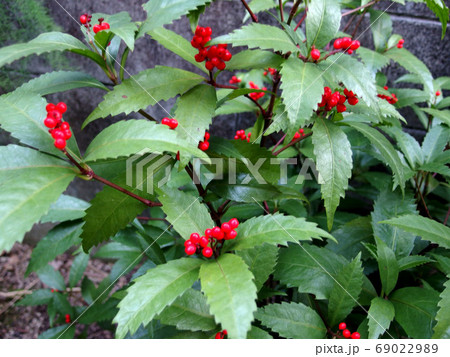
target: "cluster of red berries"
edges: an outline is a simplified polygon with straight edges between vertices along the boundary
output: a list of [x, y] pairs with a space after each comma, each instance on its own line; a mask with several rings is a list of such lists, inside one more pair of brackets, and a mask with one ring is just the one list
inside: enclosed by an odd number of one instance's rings
[[198, 148], [203, 151], [209, 150], [208, 149], [210, 144], [209, 143], [210, 136], [209, 132], [206, 131], [204, 137], [204, 141], [200, 141], [198, 145]]
[[403, 49], [403, 45], [405, 41], [403, 40], [405, 39], [400, 39], [397, 44], [397, 48], [401, 49], [402, 47]]
[[[380, 98], [384, 99], [389, 102], [389, 103], [393, 105], [394, 104], [399, 100], [397, 98], [394, 92], [393, 94], [392, 92], [391, 96], [386, 95], [382, 94], [380, 94], [376, 95]], [[388, 91], [387, 90], [390, 88], [386, 86], [384, 86], [384, 90]]]
[[222, 223], [221, 227], [217, 226], [211, 229], [206, 229], [204, 237], [197, 233], [192, 233], [189, 240], [185, 241], [185, 254], [190, 255], [196, 254], [197, 250], [201, 250], [203, 257], [210, 258], [213, 254], [213, 249], [218, 241], [225, 240], [231, 240], [237, 237], [237, 233], [235, 229], [239, 226], [239, 222], [235, 217], [228, 222]]
[[166, 117], [162, 119], [161, 124], [169, 126], [170, 129], [174, 130], [178, 125], [178, 120], [169, 118]]
[[[256, 101], [264, 96], [266, 94], [263, 92], [255, 92], [249, 94], [249, 97]], [[253, 81], [249, 81], [249, 84], [250, 88], [255, 89], [260, 89], [258, 85], [256, 85]], [[267, 88], [265, 87], [261, 88], [264, 90], [267, 90]]]
[[217, 334], [216, 332], [215, 339], [224, 339], [227, 334], [227, 330], [222, 330], [224, 331], [219, 331]]
[[229, 81], [230, 84], [234, 84], [239, 83], [243, 80], [241, 79], [236, 76], [232, 76], [232, 77]]
[[355, 94], [351, 91], [344, 89], [344, 96], [338, 91], [333, 93], [329, 87], [324, 87], [324, 95], [322, 95], [322, 101], [317, 105], [320, 107], [325, 107], [325, 111], [329, 111], [336, 107], [337, 112], [341, 113], [345, 111], [347, 108], [344, 103], [348, 100], [349, 105], [355, 105], [358, 103], [358, 99]]
[[44, 121], [44, 125], [49, 128], [49, 132], [55, 140], [54, 144], [56, 148], [63, 150], [66, 146], [66, 141], [70, 139], [72, 135], [70, 128], [70, 126], [67, 122], [63, 122], [62, 119], [63, 114], [67, 111], [67, 106], [63, 101], [55, 105], [51, 103], [47, 104], [46, 108], [47, 112], [47, 116]]
[[311, 57], [314, 61], [316, 61], [320, 59], [321, 54], [319, 50], [313, 47], [310, 53]]
[[[93, 31], [96, 35], [99, 31], [111, 29], [109, 23], [105, 22], [104, 23], [104, 18], [98, 18], [99, 24], [94, 25], [93, 27]], [[80, 16], [80, 23], [82, 24], [89, 30], [92, 25], [90, 24], [92, 16], [93, 15], [84, 14]]]
[[56, 289], [51, 289], [51, 293], [54, 293], [59, 291]]
[[339, 38], [335, 40], [334, 45], [333, 45], [335, 49], [342, 49], [348, 53], [349, 54], [351, 54], [360, 47], [360, 43], [357, 39], [353, 41], [350, 37], [342, 37], [344, 38]]
[[219, 70], [224, 70], [226, 66], [225, 62], [228, 62], [232, 57], [231, 52], [227, 50], [227, 44], [221, 44], [214, 46], [205, 47], [205, 44], [211, 40], [212, 29], [209, 27], [203, 27], [197, 26], [195, 33], [191, 42], [191, 44], [194, 48], [198, 49], [199, 53], [195, 55], [195, 60], [198, 62], [202, 62], [206, 60], [205, 67], [211, 72], [215, 67]]
[[293, 141], [300, 138], [305, 135], [304, 133], [304, 129], [300, 128], [302, 129], [300, 129], [295, 133], [293, 138], [292, 141]]
[[343, 337], [347, 338], [356, 339], [360, 339], [360, 334], [357, 332], [355, 332], [351, 333], [350, 330], [347, 329], [347, 326], [345, 322], [341, 322], [339, 325], [339, 330], [342, 330], [342, 333]]
[[248, 135], [246, 135], [245, 130], [238, 130], [237, 132], [236, 130], [236, 135], [234, 137], [235, 140], [247, 140], [245, 141], [250, 142], [251, 134], [250, 132]]
[[82, 24], [89, 30], [90, 26], [91, 27], [93, 26], [90, 24], [92, 17], [93, 16], [86, 13], [84, 14], [82, 14], [79, 19], [81, 24]]
[[278, 71], [274, 68], [271, 68], [269, 67], [266, 72], [265, 70], [263, 74], [264, 76], [268, 76], [267, 75], [269, 72], [273, 77], [277, 72]]
[[71, 319], [70, 314], [66, 314], [65, 317], [65, 321], [66, 323], [70, 323], [71, 321]]

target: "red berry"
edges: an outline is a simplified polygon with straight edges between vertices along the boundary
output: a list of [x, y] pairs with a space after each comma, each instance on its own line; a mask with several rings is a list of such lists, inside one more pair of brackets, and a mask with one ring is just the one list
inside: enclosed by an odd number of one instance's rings
[[335, 40], [334, 45], [333, 45], [335, 49], [341, 49], [342, 47], [342, 40], [343, 39], [339, 38]]
[[397, 43], [397, 48], [401, 49], [402, 47], [403, 49], [403, 45], [399, 43], [398, 45]]
[[360, 334], [357, 332], [355, 332], [351, 334], [351, 339], [360, 339]]
[[80, 18], [80, 23], [82, 24], [86, 24], [88, 21], [88, 17], [85, 15], [81, 15]]
[[203, 256], [207, 257], [205, 258], [210, 258], [213, 254], [213, 250], [209, 247], [204, 247], [206, 248], [203, 248], [202, 252]]
[[207, 45], [205, 44], [211, 41], [211, 37], [209, 36], [205, 37], [203, 37], [202, 46]]
[[216, 66], [218, 70], [219, 70], [223, 71], [226, 67], [226, 66], [225, 62], [221, 61], [220, 60], [217, 66]]
[[201, 45], [203, 41], [203, 38], [199, 36], [194, 36], [192, 40], [196, 45]]
[[58, 110], [54, 110], [48, 113], [48, 117], [50, 117], [54, 119], [58, 122], [62, 119], [62, 115]]
[[441, 92], [440, 91], [436, 91], [435, 95], [438, 96], [442, 95], [441, 94]]
[[235, 238], [236, 238], [237, 234], [237, 233], [234, 229], [226, 233], [225, 239], [227, 240], [231, 240]]
[[210, 36], [212, 35], [212, 31], [211, 27], [206, 27], [204, 28], [205, 32], [205, 36]]
[[105, 30], [110, 29], [110, 27], [109, 23], [105, 22], [104, 21], [101, 25], [101, 30]]
[[350, 49], [346, 51], [348, 52], [347, 53], [350, 55], [354, 52], [352, 51], [354, 50]]
[[237, 228], [239, 226], [239, 222], [237, 218], [234, 218], [232, 219], [228, 222], [232, 228], [233, 229]]
[[203, 62], [205, 59], [205, 57], [199, 53], [200, 54], [196, 54], [194, 57], [197, 63], [198, 62]]
[[347, 108], [346, 107], [344, 104], [338, 104], [336, 108], [337, 108], [337, 112], [341, 113], [346, 111]]
[[214, 57], [211, 59], [211, 63], [215, 66], [213, 67], [218, 67], [219, 63], [221, 62], [219, 58], [218, 57]]
[[217, 50], [217, 46], [211, 46], [208, 51], [208, 55], [206, 56], [210, 59], [214, 59], [213, 58], [218, 56]]
[[222, 231], [226, 233], [230, 231], [231, 231], [232, 228], [231, 228], [230, 224], [225, 222], [226, 223], [222, 223], [221, 228]]
[[205, 248], [209, 243], [209, 239], [204, 236], [203, 235], [200, 239], [199, 243], [202, 248]]
[[302, 127], [300, 130], [299, 128], [299, 133], [303, 135], [304, 134], [304, 130]]
[[175, 129], [178, 125], [178, 121], [175, 119], [170, 119], [169, 127], [172, 129]]
[[230, 51], [226, 50], [223, 56], [222, 57], [223, 60], [225, 61], [229, 61], [232, 57], [232, 55]]
[[51, 134], [54, 139], [65, 139], [65, 136], [64, 131], [59, 129], [54, 129], [56, 130], [53, 130]]
[[311, 52], [311, 58], [316, 61], [319, 59], [320, 59], [321, 54], [319, 50], [317, 49], [313, 49]]
[[341, 322], [339, 325], [339, 330], [345, 330], [346, 328], [347, 327], [345, 322]]
[[360, 42], [357, 40], [356, 40], [352, 42], [350, 49], [353, 50], [357, 50], [360, 46]]
[[401, 39], [397, 42], [402, 45], [403, 45], [405, 41], [404, 39]]
[[296, 132], [294, 135], [293, 140], [298, 139], [301, 137], [300, 133]]
[[212, 229], [206, 229], [205, 232], [205, 236], [208, 237], [212, 237]]
[[358, 102], [359, 101], [357, 97], [352, 97], [348, 98], [348, 103], [351, 105], [356, 105]]
[[101, 25], [96, 24], [96, 25], [93, 26], [93, 32], [96, 34], [100, 31], [102, 30]]
[[200, 241], [200, 235], [197, 233], [192, 233], [190, 236], [190, 241], [194, 244], [198, 244]]
[[46, 105], [46, 111], [49, 112], [56, 110], [56, 106], [54, 104], [50, 103]]
[[196, 246], [193, 244], [191, 244], [185, 247], [185, 253], [188, 255], [192, 255], [196, 253]]
[[207, 61], [205, 64], [206, 69], [210, 71], [212, 71], [214, 69], [214, 65], [211, 61]]
[[210, 138], [210, 133], [209, 132], [205, 132], [204, 138], [207, 142]]
[[208, 150], [209, 146], [209, 142], [207, 141], [202, 141], [204, 142], [200, 142], [199, 145], [199, 149], [203, 151], [204, 151]]
[[193, 245], [192, 241], [189, 239], [190, 240], [186, 240], [184, 243], [185, 248], [186, 247], [190, 245]]
[[194, 40], [191, 40], [191, 46], [198, 49], [202, 46], [201, 44], [197, 44]]
[[347, 99], [346, 96], [342, 95], [340, 95], [338, 102], [338, 104], [344, 104]]
[[66, 147], [66, 140], [58, 138], [58, 139], [55, 140], [54, 145], [57, 148], [62, 150], [63, 149]]
[[204, 28], [199, 26], [197, 26], [195, 31], [195, 35], [200, 36], [201, 36], [202, 32], [203, 30], [204, 32]]
[[61, 122], [60, 129], [65, 130], [69, 130], [70, 128], [70, 126], [68, 122], [63, 122], [62, 124]]
[[342, 335], [346, 338], [349, 338], [351, 336], [351, 332], [347, 329], [344, 329], [342, 334], [344, 334]]
[[71, 318], [69, 314], [67, 314], [66, 313], [65, 318], [66, 323], [70, 323], [71, 322]]
[[63, 102], [59, 102], [56, 106], [56, 110], [57, 110], [62, 114], [64, 114], [67, 110], [67, 105]]
[[199, 54], [206, 58], [208, 51], [206, 48], [203, 48], [199, 49]]
[[217, 239], [220, 240], [224, 238], [224, 232], [222, 231], [220, 227], [214, 227], [212, 230], [212, 236]]
[[55, 119], [47, 117], [44, 121], [44, 125], [49, 128], [53, 128], [55, 127], [57, 123]]
[[348, 49], [352, 44], [352, 42], [351, 38], [347, 37], [343, 37], [345, 38], [342, 38], [342, 48], [344, 49]]
[[217, 334], [216, 332], [215, 339], [224, 339], [224, 337], [222, 333], [223, 332], [218, 332]]
[[221, 332], [225, 335], [227, 335], [227, 330], [226, 329]]

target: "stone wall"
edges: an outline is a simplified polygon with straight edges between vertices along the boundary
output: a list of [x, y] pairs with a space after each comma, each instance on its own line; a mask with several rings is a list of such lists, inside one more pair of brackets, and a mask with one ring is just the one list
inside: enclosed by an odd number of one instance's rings
[[[390, 1], [383, 1], [376, 6], [381, 10], [385, 10], [392, 15], [394, 32], [402, 35], [405, 40], [405, 47], [422, 60], [430, 69], [434, 77], [450, 75], [448, 59], [450, 48], [449, 34], [441, 41], [441, 25], [432, 12], [423, 4], [409, 3], [405, 6], [394, 4]], [[69, 0], [46, 0], [45, 3], [56, 22], [66, 31], [77, 37], [82, 37], [76, 20], [80, 14], [98, 12], [113, 13], [127, 10], [135, 21], [146, 19], [141, 5], [147, 1], [141, 0], [98, 0], [94, 1], [82, 0], [73, 1]], [[50, 101], [66, 101], [70, 109], [66, 116], [73, 127], [80, 146], [83, 152], [94, 136], [98, 134], [104, 127], [121, 118], [97, 120], [81, 132], [81, 125], [85, 119], [102, 99], [103, 91], [89, 88], [75, 90], [51, 96]], [[197, 69], [180, 58], [172, 54], [147, 36], [137, 42], [135, 51], [129, 56], [126, 68], [130, 74], [135, 74], [147, 68], [160, 65], [177, 67], [199, 72]], [[201, 17], [200, 25], [213, 27], [214, 36], [225, 34], [242, 25], [242, 19], [245, 13], [240, 0], [227, 1], [217, 0]], [[211, 131], [213, 135], [232, 136], [237, 129], [248, 127], [254, 119], [248, 115], [230, 115], [216, 118]], [[98, 184], [77, 180], [69, 188], [68, 193], [86, 199], [91, 199], [100, 188]], [[108, 80], [102, 71], [86, 59], [73, 55], [71, 57], [74, 67], [92, 74], [107, 84]], [[188, 39], [192, 37], [188, 21], [184, 18], [167, 27]], [[174, 103], [174, 99], [147, 109], [156, 118], [166, 117]], [[362, 44], [369, 47], [372, 41], [367, 18], [362, 23], [359, 29]], [[407, 111], [408, 129], [418, 136], [422, 134], [420, 124]], [[386, 69], [390, 84], [404, 71], [396, 65]], [[35, 73], [44, 73], [48, 69], [36, 59]], [[272, 18], [266, 14], [259, 14], [262, 22], [275, 22]], [[133, 117], [140, 118], [139, 114]], [[38, 232], [35, 236], [42, 235]]]

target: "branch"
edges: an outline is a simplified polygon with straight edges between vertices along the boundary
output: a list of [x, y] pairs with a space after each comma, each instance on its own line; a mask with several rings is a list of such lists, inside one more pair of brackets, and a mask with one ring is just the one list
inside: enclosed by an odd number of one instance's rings
[[276, 156], [278, 155], [285, 150], [290, 147], [303, 140], [312, 135], [312, 131], [311, 133], [306, 134], [299, 138], [292, 141], [288, 144], [274, 153], [274, 156]]
[[303, 0], [297, 0], [294, 4], [290, 12], [289, 17], [287, 23], [289, 26], [292, 21], [297, 11], [299, 6], [302, 1]]
[[137, 112], [139, 113], [146, 118], [152, 121], [155, 121], [156, 123], [156, 119], [154, 118], [149, 114], [144, 111], [144, 110], [141, 109]]
[[360, 17], [360, 18], [355, 26], [354, 30], [352, 34], [352, 38], [355, 37], [356, 34], [359, 27], [362, 22], [362, 20], [363, 20], [368, 9], [369, 8], [365, 8], [363, 12]]
[[283, 0], [279, 0], [279, 4], [280, 18], [283, 23], [284, 21], [284, 15], [283, 4]]
[[418, 193], [424, 208], [429, 218], [432, 219], [432, 218], [429, 212], [428, 208], [426, 204], [420, 188], [420, 186], [418, 186], [418, 181], [416, 176], [414, 176], [414, 180], [416, 184], [417, 193]]
[[358, 7], [352, 10], [346, 12], [341, 15], [343, 17], [359, 11], [360, 10], [373, 5], [379, 1], [380, 0], [374, 0], [364, 5]]
[[[273, 110], [275, 102], [276, 97], [276, 93], [280, 82], [281, 76], [277, 73], [273, 79], [272, 93], [270, 101], [268, 107], [267, 112], [263, 114], [264, 118], [264, 122], [263, 133], [267, 130], [270, 124], [273, 114]], [[263, 136], [261, 139], [260, 146], [263, 147], [265, 143], [266, 137], [267, 136]]]
[[149, 207], [162, 206], [162, 204], [160, 203], [145, 199], [129, 191], [124, 188], [113, 183], [95, 174], [89, 167], [89, 169], [82, 167], [64, 148], [62, 151], [75, 166], [79, 169], [81, 174], [91, 179], [94, 179], [123, 193], [131, 197], [136, 199]]
[[254, 22], [258, 23], [258, 19], [257, 17], [253, 12], [245, 0], [241, 0], [242, 3], [248, 12], [251, 17], [253, 21]]
[[305, 12], [303, 16], [297, 24], [294, 30], [295, 33], [297, 30], [301, 25], [306, 18], [307, 14], [307, 9], [305, 9]]

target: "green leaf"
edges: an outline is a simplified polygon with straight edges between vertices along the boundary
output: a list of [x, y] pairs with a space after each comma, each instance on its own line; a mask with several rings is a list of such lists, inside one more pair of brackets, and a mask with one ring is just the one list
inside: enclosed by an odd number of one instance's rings
[[409, 163], [412, 168], [416, 167], [416, 165], [422, 165], [424, 160], [422, 150], [419, 144], [415, 138], [401, 129], [396, 127], [392, 127], [387, 130], [387, 132], [393, 135], [397, 141], [397, 145], [399, 146]]
[[124, 11], [110, 15], [108, 14], [96, 13], [91, 20], [95, 21], [100, 17], [102, 17], [106, 20], [104, 21], [109, 23], [110, 27], [108, 31], [116, 35], [122, 39], [129, 48], [134, 51], [135, 33], [138, 29], [137, 24], [133, 22], [131, 17], [129, 13]]
[[196, 232], [202, 235], [206, 229], [214, 227], [214, 222], [213, 222], [206, 206], [200, 202], [199, 198], [184, 192], [177, 189], [171, 189], [167, 187], [162, 187], [159, 192], [159, 201], [163, 204], [162, 209], [167, 216], [166, 218], [173, 226], [176, 231], [185, 239], [189, 239], [191, 233]]
[[426, 3], [429, 9], [435, 13], [435, 14], [439, 19], [442, 25], [442, 31], [441, 40], [443, 40], [446, 32], [447, 26], [447, 24], [449, 20], [449, 9], [446, 5], [443, 0], [426, 0]]
[[209, 72], [205, 67], [204, 63], [200, 63], [195, 60], [194, 56], [198, 53], [197, 49], [193, 48], [189, 41], [172, 31], [162, 27], [153, 30], [148, 33], [152, 38], [169, 50], [195, 66], [204, 72], [209, 74]]
[[280, 304], [271, 304], [259, 309], [258, 310], [255, 315], [256, 319], [260, 320], [263, 325], [278, 333], [283, 337], [297, 339], [317, 339], [324, 338], [326, 334], [326, 328], [320, 316], [311, 308], [301, 303], [288, 303], [284, 302]]
[[69, 324], [66, 324], [52, 328], [49, 329], [45, 331], [38, 336], [38, 339], [73, 339], [75, 334], [75, 330], [76, 326], [75, 325], [71, 326]]
[[444, 289], [440, 295], [440, 299], [438, 303], [439, 310], [438, 311], [436, 317], [437, 324], [434, 327], [434, 333], [432, 338], [445, 339], [450, 338], [450, 280], [447, 280], [444, 285]]
[[30, 260], [25, 275], [27, 276], [28, 274], [41, 268], [61, 254], [68, 250], [72, 246], [80, 244], [81, 223], [77, 222], [75, 223], [71, 223], [61, 224], [52, 229], [42, 240], [40, 240], [32, 252]]
[[361, 255], [356, 256], [350, 263], [346, 265], [337, 273], [334, 285], [330, 293], [328, 308], [328, 317], [330, 326], [333, 326], [344, 320], [356, 305], [360, 294], [362, 290], [363, 278], [363, 270], [361, 266]]
[[385, 56], [386, 56], [396, 62], [405, 69], [411, 73], [418, 75], [421, 78], [422, 82], [430, 96], [434, 95], [433, 84], [433, 79], [431, 74], [429, 70], [426, 65], [410, 52], [403, 48], [401, 49], [395, 48], [385, 52]]
[[313, 45], [319, 49], [323, 47], [333, 39], [340, 27], [341, 13], [339, 2], [332, 0], [318, 0], [308, 3], [308, 15], [306, 18], [306, 37], [308, 41], [308, 46], [310, 49]]
[[388, 40], [392, 33], [392, 23], [391, 16], [385, 12], [373, 10], [370, 10], [370, 16], [371, 28], [375, 49], [379, 52], [385, 49], [387, 44]]
[[54, 292], [53, 294], [50, 289], [37, 289], [39, 290], [35, 290], [29, 295], [27, 295], [16, 303], [16, 305], [21, 306], [34, 306], [48, 304], [52, 301]]
[[348, 187], [348, 180], [352, 174], [352, 169], [353, 165], [351, 145], [346, 135], [341, 128], [333, 122], [318, 116], [313, 127], [313, 133], [312, 140], [314, 147], [314, 153], [316, 157], [316, 163], [320, 176], [319, 182], [321, 185], [321, 191], [327, 215], [327, 225], [329, 230], [332, 230], [334, 215], [339, 204], [340, 198], [345, 198], [345, 191]]
[[39, 55], [44, 53], [53, 51], [76, 50], [89, 50], [81, 41], [71, 35], [58, 32], [49, 32], [47, 33], [43, 33], [27, 43], [22, 43], [4, 47], [0, 49], [0, 68], [21, 58], [35, 54]]
[[273, 273], [277, 260], [278, 252], [278, 247], [269, 244], [265, 244], [260, 246], [257, 246], [251, 249], [243, 250], [236, 252], [237, 255], [241, 257], [248, 266], [255, 278], [255, 284], [258, 292], [260, 290], [269, 277], [269, 275]]
[[273, 337], [267, 332], [266, 331], [254, 326], [252, 326], [250, 331], [249, 331], [247, 335], [247, 339], [273, 339]]
[[170, 23], [191, 11], [196, 9], [201, 6], [210, 3], [212, 0], [152, 0], [142, 5], [147, 14], [147, 18], [142, 25], [138, 37], [140, 37], [147, 32]]
[[177, 134], [166, 126], [145, 120], [128, 120], [113, 124], [104, 130], [96, 137], [93, 140], [86, 150], [85, 159], [88, 162], [104, 159], [115, 158], [122, 156], [129, 156], [136, 153], [149, 152], [160, 154], [164, 152], [170, 152], [175, 154], [179, 151], [185, 154], [189, 154], [199, 158], [205, 158], [208, 156], [203, 152], [177, 137]]
[[425, 256], [415, 255], [411, 255], [405, 257], [398, 260], [398, 267], [399, 271], [401, 271], [415, 267], [424, 264], [435, 261]]
[[203, 141], [206, 129], [208, 130], [216, 109], [216, 91], [212, 86], [204, 84], [193, 88], [181, 96], [177, 102], [177, 106], [175, 112], [175, 117], [178, 121], [179, 125], [182, 130], [177, 130], [178, 137], [197, 146], [199, 141]]
[[438, 119], [449, 126], [450, 126], [450, 110], [441, 110], [430, 108], [421, 108], [421, 110], [429, 114], [433, 117]]
[[375, 73], [387, 66], [389, 63], [389, 59], [377, 52], [364, 47], [360, 47], [356, 53], [362, 61], [368, 68], [372, 73]]
[[91, 122], [99, 118], [104, 118], [110, 115], [117, 115], [121, 113], [129, 114], [154, 105], [160, 101], [169, 99], [185, 92], [194, 86], [202, 82], [204, 78], [194, 73], [175, 68], [160, 66], [143, 71], [125, 80], [104, 96], [104, 100], [98, 106], [88, 117], [83, 124], [83, 128]]
[[235, 239], [225, 246], [227, 251], [249, 249], [266, 243], [274, 245], [287, 245], [287, 242], [297, 242], [303, 240], [312, 240], [312, 238], [320, 239], [322, 237], [333, 239], [333, 237], [323, 230], [317, 227], [315, 223], [308, 222], [303, 218], [299, 218], [292, 216], [286, 216], [278, 214], [255, 217], [248, 220], [241, 224], [237, 229], [238, 235]]
[[389, 299], [395, 307], [395, 319], [405, 331], [409, 337], [416, 339], [429, 339], [432, 335], [432, 327], [438, 308], [439, 296], [436, 291], [428, 289], [416, 287], [407, 287], [395, 291]]
[[388, 328], [395, 315], [395, 311], [394, 307], [390, 301], [384, 299], [377, 297], [372, 300], [368, 314], [368, 324], [369, 332], [368, 339], [377, 339], [381, 335], [383, 335]]
[[353, 122], [347, 122], [346, 125], [348, 125], [355, 129], [365, 136], [379, 151], [381, 155], [390, 167], [394, 174], [394, 190], [397, 185], [401, 186], [402, 191], [404, 190], [406, 178], [405, 167], [401, 161], [397, 151], [393, 147], [392, 145], [380, 132], [366, 124]]
[[373, 234], [386, 243], [389, 248], [395, 252], [398, 257], [404, 257], [409, 255], [413, 249], [416, 236], [414, 232], [409, 233], [387, 225], [381, 224], [379, 222], [390, 218], [406, 214], [417, 214], [415, 200], [409, 193], [404, 197], [398, 192], [391, 192], [385, 187], [374, 202], [374, 209], [371, 215], [372, 219]]
[[76, 286], [77, 284], [81, 279], [87, 266], [89, 259], [89, 255], [82, 252], [80, 252], [75, 258], [72, 263], [71, 268], [69, 274], [69, 286], [72, 288]]
[[429, 99], [429, 94], [422, 90], [417, 89], [403, 88], [392, 90], [397, 96], [398, 101], [396, 104], [396, 108], [402, 108], [413, 104], [425, 102]]
[[158, 266], [135, 280], [135, 283], [127, 289], [127, 295], [119, 304], [119, 311], [114, 320], [118, 325], [116, 334], [118, 338], [123, 338], [127, 333], [134, 334], [141, 324], [146, 325], [158, 314], [162, 312], [166, 306], [171, 304], [179, 296], [189, 289], [198, 278], [198, 271], [203, 261], [197, 259], [181, 258]]
[[73, 89], [88, 87], [100, 89], [108, 91], [107, 87], [102, 83], [90, 75], [83, 72], [71, 71], [53, 71], [55, 72], [50, 72], [33, 79], [16, 89], [15, 92], [21, 92], [24, 96], [26, 91], [27, 94], [35, 94], [40, 96], [44, 96], [50, 94], [67, 91]]
[[377, 237], [375, 237], [377, 246], [377, 258], [380, 276], [381, 281], [383, 289], [385, 295], [389, 295], [389, 294], [395, 287], [397, 283], [399, 273], [399, 269], [397, 260], [393, 251], [386, 244], [386, 243]]
[[[83, 248], [87, 253], [91, 247], [99, 244], [114, 235], [120, 230], [126, 227], [136, 216], [144, 211], [148, 207], [144, 203], [109, 186], [104, 186], [103, 190], [99, 192], [91, 202], [91, 206], [86, 211], [86, 216], [83, 217], [84, 222], [83, 229], [81, 236], [83, 240]], [[111, 181], [127, 190], [146, 199], [155, 199], [148, 190], [148, 184], [153, 190], [153, 183], [160, 182], [165, 173], [164, 168], [170, 168], [171, 160], [160, 160], [161, 156], [157, 156], [152, 162], [147, 162], [152, 171], [144, 175], [137, 175], [136, 182], [133, 181], [133, 185], [131, 188], [127, 177], [128, 173], [124, 171]], [[144, 166], [141, 170], [148, 167]]]
[[[54, 147], [54, 141], [44, 124], [44, 120], [47, 114], [45, 109], [46, 101], [37, 94], [26, 94], [19, 92], [0, 96], [0, 106], [2, 109], [0, 113], [0, 127], [5, 130], [11, 133], [13, 137], [19, 139], [21, 143], [37, 148], [56, 156], [64, 157], [61, 151]], [[69, 148], [75, 139], [69, 139]]]
[[85, 210], [89, 207], [89, 203], [81, 199], [63, 194], [59, 197], [57, 201], [51, 204], [48, 213], [40, 219], [40, 223], [53, 222], [60, 222], [71, 221], [76, 220], [82, 218], [85, 214]]
[[200, 278], [202, 290], [206, 296], [211, 312], [215, 317], [215, 321], [221, 324], [222, 329], [226, 329], [230, 338], [245, 338], [253, 320], [253, 314], [256, 309], [256, 288], [253, 282], [254, 277], [243, 260], [238, 256], [230, 254], [222, 254], [217, 260], [211, 261], [203, 264], [200, 269]]
[[53, 289], [58, 289], [56, 290], [64, 291], [66, 288], [65, 284], [64, 279], [60, 272], [55, 270], [51, 265], [45, 265], [45, 266], [41, 268], [36, 272], [39, 278], [44, 284]]
[[299, 51], [299, 50], [287, 34], [281, 29], [273, 26], [256, 23], [251, 24], [236, 30], [230, 34], [217, 37], [209, 44], [231, 43], [234, 46], [246, 46], [250, 48], [270, 49], [286, 53], [290, 51], [295, 53]]
[[282, 66], [281, 73], [282, 77], [281, 84], [281, 88], [283, 91], [281, 96], [287, 112], [290, 121], [291, 127], [297, 130], [305, 124], [306, 120], [310, 119], [314, 110], [318, 109], [318, 104], [321, 100], [323, 92], [323, 82], [320, 71], [315, 64], [306, 63], [297, 58], [291, 57]]
[[257, 50], [243, 50], [234, 55], [233, 56], [226, 66], [226, 69], [230, 71], [248, 69], [246, 70], [256, 69], [279, 68], [284, 59], [280, 55], [273, 53], [269, 51]]
[[363, 99], [368, 106], [378, 110], [377, 99], [377, 93], [374, 78], [371, 72], [360, 62], [350, 56], [339, 54], [331, 56], [326, 60], [320, 63], [320, 67], [324, 72], [330, 68], [332, 69], [331, 74], [337, 82], [342, 82], [346, 88], [353, 91], [357, 96]]
[[422, 149], [425, 163], [430, 163], [440, 156], [447, 144], [450, 134], [450, 130], [442, 125], [436, 125], [431, 128], [426, 135], [423, 141], [422, 145]]
[[214, 322], [214, 318], [209, 312], [209, 307], [206, 301], [206, 297], [199, 291], [192, 289], [188, 289], [183, 295], [179, 297], [159, 315], [161, 323], [168, 325], [175, 326], [180, 330], [199, 331], [209, 331], [216, 328], [216, 323]]
[[415, 234], [421, 237], [425, 240], [428, 240], [445, 248], [450, 249], [450, 228], [438, 222], [425, 217], [414, 215], [406, 215], [394, 218], [380, 222], [381, 223], [388, 224], [402, 229]]
[[300, 246], [292, 246], [287, 249], [281, 249], [279, 255], [278, 261], [274, 275], [275, 279], [290, 287], [298, 287], [300, 292], [314, 294], [317, 299], [328, 299], [334, 286], [334, 281], [333, 277], [348, 263], [343, 257], [334, 253], [327, 249], [305, 244]]
[[75, 176], [75, 173], [66, 162], [31, 149], [14, 145], [0, 147], [0, 189], [0, 230], [2, 234], [0, 238], [0, 252], [10, 249], [16, 241], [22, 241], [24, 235], [41, 217], [47, 213], [51, 204], [56, 201]]

